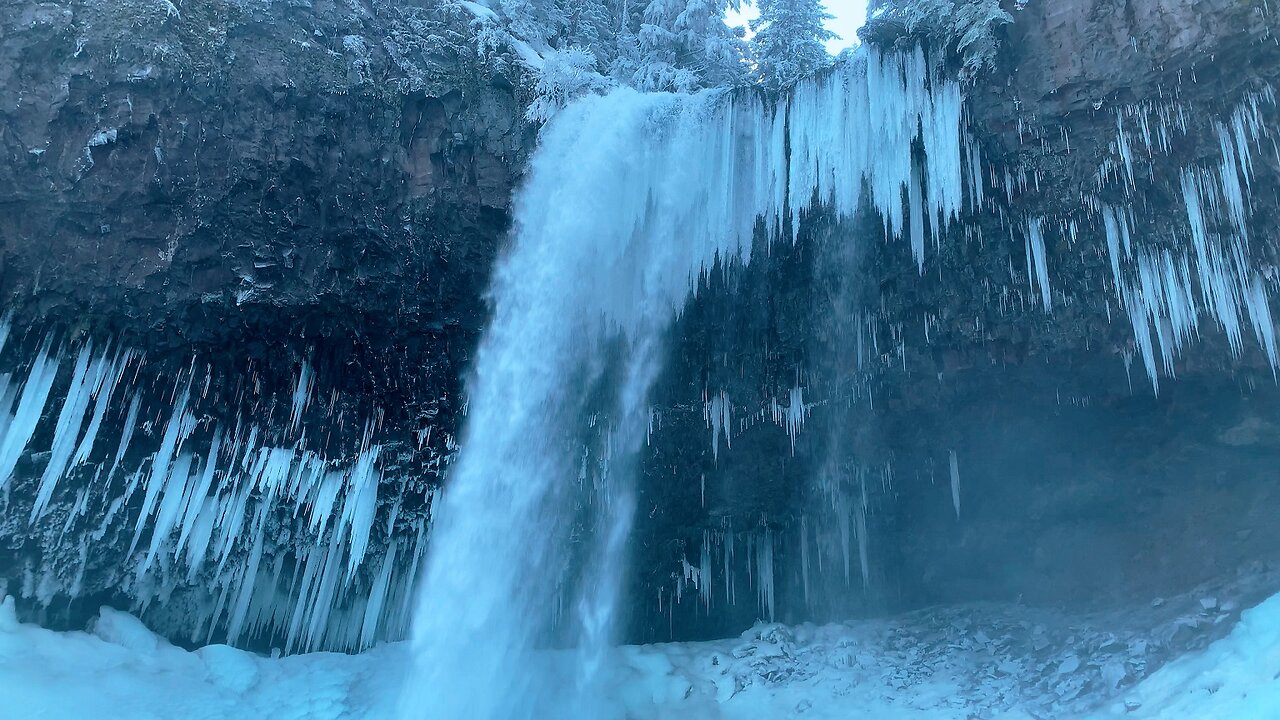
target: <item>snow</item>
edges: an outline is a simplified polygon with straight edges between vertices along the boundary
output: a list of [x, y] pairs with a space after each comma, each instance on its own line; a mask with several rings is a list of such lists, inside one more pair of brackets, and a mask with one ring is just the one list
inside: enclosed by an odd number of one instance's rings
[[154, 635], [129, 615], [105, 609], [90, 633], [56, 633], [15, 622], [12, 598], [0, 606], [0, 688], [6, 717], [59, 719], [108, 717], [132, 720], [171, 718], [272, 718], [276, 720], [325, 720], [390, 717], [373, 709], [368, 694], [395, 695], [399, 673], [365, 676], [364, 672], [392, 664], [378, 660], [390, 654], [384, 649], [359, 658], [331, 653], [269, 659], [217, 644], [191, 652], [175, 647]]
[[1100, 718], [1122, 715], [1129, 718], [1230, 718], [1234, 720], [1270, 720], [1280, 714], [1280, 594], [1241, 614], [1240, 621], [1229, 636], [1215, 643], [1202, 652], [1190, 654], [1177, 659], [1148, 677], [1126, 696], [1124, 701], [1115, 703], [1093, 717]]
[[[976, 605], [933, 609], [899, 617], [825, 626], [758, 624], [737, 638], [716, 641], [611, 648], [605, 658], [604, 711], [597, 720], [681, 718], [727, 720], [835, 719], [853, 716], [892, 720], [963, 720], [974, 717], [1019, 720], [1049, 716], [1065, 720], [1227, 718], [1234, 720], [1274, 718], [1280, 699], [1280, 594], [1244, 612], [1228, 634], [1215, 630], [1227, 616], [1222, 608], [1204, 609], [1194, 593], [1155, 607], [1119, 611], [1103, 616], [1073, 616], [1015, 606]], [[104, 608], [88, 632], [56, 632], [17, 622], [12, 597], [0, 603], [0, 696], [4, 696], [6, 717], [67, 720], [98, 717], [307, 720], [376, 720], [396, 717], [396, 696], [410, 666], [407, 644], [385, 644], [359, 655], [318, 653], [272, 658], [216, 644], [190, 651], [170, 645], [128, 614]], [[540, 650], [534, 666], [509, 669], [507, 691], [517, 692], [520, 676], [541, 673], [570, 685], [571, 652]], [[1188, 635], [1221, 636], [1206, 647], [1183, 652], [1149, 673], [1174, 635]], [[1137, 628], [1131, 618], [1153, 616], [1178, 603], [1184, 608]]]
[[494, 21], [499, 19], [497, 14], [491, 9], [485, 6], [475, 2], [471, 2], [467, 0], [460, 0], [459, 5], [478, 18]]

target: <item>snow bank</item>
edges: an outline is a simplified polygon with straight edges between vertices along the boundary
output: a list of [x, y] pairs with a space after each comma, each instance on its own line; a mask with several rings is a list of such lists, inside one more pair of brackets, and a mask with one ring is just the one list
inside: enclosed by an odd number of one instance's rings
[[1241, 614], [1241, 619], [1229, 636], [1213, 644], [1202, 652], [1187, 655], [1172, 662], [1151, 675], [1097, 718], [1121, 715], [1131, 718], [1219, 718], [1235, 720], [1273, 720], [1280, 717], [1280, 594]]
[[13, 719], [40, 718], [46, 720], [109, 718], [140, 720], [180, 718], [187, 720], [267, 718], [274, 720], [328, 720], [387, 717], [381, 698], [393, 698], [399, 687], [396, 659], [404, 653], [397, 647], [379, 648], [363, 656], [319, 653], [274, 659], [255, 655], [223, 645], [208, 646], [192, 652], [174, 646], [150, 632], [134, 617], [105, 607], [92, 632], [57, 633], [17, 622], [11, 597], [0, 606], [0, 716]]
[[[679, 717], [691, 720], [823, 720], [855, 716], [887, 720], [958, 720], [976, 717], [1017, 720], [1036, 718], [1225, 718], [1240, 720], [1280, 718], [1280, 594], [1244, 613], [1233, 632], [1201, 651], [1181, 656], [1112, 699], [1096, 698], [1102, 709], [1093, 713], [1058, 712], [1043, 702], [1088, 677], [1090, 658], [1055, 635], [1081, 637], [1080, 626], [1065, 624], [1010, 640], [1007, 629], [1024, 626], [1034, 615], [1022, 608], [944, 609], [900, 618], [821, 627], [762, 624], [732, 640], [619, 648], [610, 661], [609, 701], [620, 719], [643, 720]], [[95, 718], [168, 719], [374, 720], [393, 717], [409, 653], [403, 644], [384, 645], [361, 655], [318, 653], [272, 659], [217, 644], [188, 652], [156, 636], [130, 615], [104, 608], [91, 632], [58, 633], [17, 622], [12, 599], [0, 602], [0, 713], [4, 718], [53, 720]], [[545, 653], [547, 667], [572, 669], [569, 653]], [[1055, 684], [1036, 683], [1036, 667], [1045, 665]]]

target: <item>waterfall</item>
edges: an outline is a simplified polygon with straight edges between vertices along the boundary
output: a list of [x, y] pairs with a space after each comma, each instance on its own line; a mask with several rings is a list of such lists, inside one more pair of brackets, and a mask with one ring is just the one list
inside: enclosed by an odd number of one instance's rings
[[[747, 262], [756, 233], [772, 239], [797, 229], [801, 212], [814, 199], [848, 218], [867, 200], [881, 213], [892, 236], [904, 227], [906, 188], [911, 187], [913, 219], [929, 217], [934, 236], [961, 208], [967, 153], [961, 151], [959, 87], [931, 77], [924, 56], [918, 53], [886, 56], [871, 52], [799, 87], [779, 104], [757, 93], [712, 91], [689, 96], [638, 93], [627, 88], [581, 100], [559, 113], [543, 130], [527, 181], [517, 198], [514, 243], [497, 267], [491, 288], [493, 316], [477, 354], [468, 389], [469, 413], [460, 451], [435, 516], [411, 641], [415, 664], [402, 700], [403, 717], [491, 720], [542, 717], [608, 718], [606, 709], [591, 702], [592, 686], [612, 631], [631, 516], [633, 478], [648, 422], [647, 395], [661, 368], [663, 336], [712, 262]], [[593, 390], [608, 372], [610, 391], [605, 410], [610, 463], [587, 558], [572, 566], [570, 532], [581, 501], [575, 493], [581, 429]], [[550, 619], [562, 587], [579, 588], [572, 601], [569, 682], [550, 682], [535, 654], [554, 642]], [[925, 147], [923, 159], [912, 155], [916, 141]]]

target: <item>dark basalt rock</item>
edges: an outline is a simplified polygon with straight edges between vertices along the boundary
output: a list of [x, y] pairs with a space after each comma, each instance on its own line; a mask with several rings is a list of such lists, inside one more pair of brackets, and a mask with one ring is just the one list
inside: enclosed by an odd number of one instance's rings
[[[357, 452], [364, 418], [378, 417], [378, 442], [417, 450], [426, 424], [442, 427], [424, 439], [432, 447], [399, 471], [421, 478], [416, 500], [407, 500], [402, 522], [426, 513], [421, 490], [434, 481], [459, 423], [461, 378], [487, 313], [482, 295], [509, 224], [512, 191], [536, 135], [524, 120], [518, 69], [497, 56], [481, 63], [468, 32], [469, 15], [434, 3], [198, 3], [179, 9], [162, 0], [120, 3], [11, 3], [0, 12], [0, 296], [21, 337], [7, 346], [14, 359], [30, 357], [48, 332], [60, 343], [86, 335], [143, 351], [142, 384], [154, 377], [146, 405], [171, 403], [174, 378], [209, 364], [207, 382], [226, 396], [202, 422], [232, 424], [238, 412], [284, 422], [301, 362], [311, 362], [326, 403], [317, 401], [309, 414], [328, 417], [328, 426], [308, 446], [339, 458]], [[14, 577], [25, 553], [41, 553], [36, 529], [20, 528], [9, 541]], [[84, 580], [110, 594], [118, 568]], [[59, 500], [73, 501], [75, 488], [60, 488]]]

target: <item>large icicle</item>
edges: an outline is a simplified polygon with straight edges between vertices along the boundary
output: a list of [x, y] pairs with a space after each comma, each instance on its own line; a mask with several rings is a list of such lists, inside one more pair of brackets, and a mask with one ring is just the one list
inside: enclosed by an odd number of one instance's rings
[[0, 490], [12, 479], [14, 468], [33, 435], [57, 373], [58, 360], [50, 354], [50, 340], [46, 340], [31, 367], [16, 409], [11, 412], [6, 408], [0, 408], [5, 414], [4, 432], [0, 440]]
[[732, 429], [731, 424], [732, 406], [726, 393], [722, 390], [704, 402], [704, 419], [712, 434], [712, 440], [713, 458], [718, 459], [718, 450], [720, 438], [723, 433], [727, 449], [732, 447]]
[[1039, 287], [1041, 303], [1046, 312], [1052, 311], [1052, 294], [1049, 281], [1045, 243], [1043, 235], [1043, 218], [1033, 218], [1028, 221], [1026, 241], [1027, 252], [1028, 282], [1034, 277], [1035, 283]]
[[309, 360], [304, 360], [301, 366], [292, 398], [289, 426], [290, 433], [296, 431], [304, 411], [310, 399], [314, 378], [312, 369]]
[[960, 518], [960, 478], [958, 460], [955, 449], [949, 452], [949, 469], [951, 496], [954, 510], [957, 518]]
[[73, 368], [70, 384], [56, 423], [54, 437], [49, 459], [44, 470], [30, 516], [30, 521], [34, 523], [44, 512], [53, 494], [56, 484], [63, 477], [74, 456], [86, 412], [92, 399], [101, 391], [103, 384], [112, 374], [105, 355], [94, 357], [92, 343], [85, 343]]
[[130, 555], [135, 550], [161, 492], [167, 487], [171, 477], [171, 463], [179, 447], [195, 427], [196, 419], [187, 409], [190, 391], [189, 387], [182, 391], [168, 422], [159, 449], [152, 459], [151, 469], [146, 481], [146, 490], [141, 511], [136, 524], [129, 550]]

